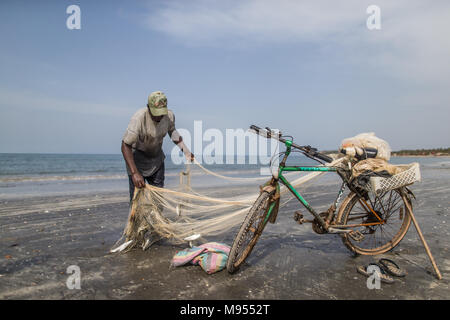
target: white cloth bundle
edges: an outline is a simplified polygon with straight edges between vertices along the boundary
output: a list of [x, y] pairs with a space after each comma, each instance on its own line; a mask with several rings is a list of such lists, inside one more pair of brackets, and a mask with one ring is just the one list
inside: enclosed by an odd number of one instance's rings
[[388, 161], [390, 160], [391, 150], [389, 144], [385, 141], [375, 136], [375, 133], [371, 132], [372, 133], [362, 133], [350, 138], [344, 139], [341, 144], [339, 150], [344, 153], [350, 157], [363, 156], [366, 148], [372, 148], [377, 150], [377, 154], [375, 158], [382, 159]]

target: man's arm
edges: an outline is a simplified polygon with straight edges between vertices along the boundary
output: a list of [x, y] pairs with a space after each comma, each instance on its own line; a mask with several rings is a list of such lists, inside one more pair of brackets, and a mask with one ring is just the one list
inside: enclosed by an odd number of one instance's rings
[[169, 117], [170, 121], [170, 123], [168, 133], [171, 139], [180, 149], [184, 154], [186, 158], [192, 162], [194, 160], [194, 156], [187, 147], [184, 143], [182, 137], [178, 132], [176, 129], [175, 124], [175, 117], [173, 113], [170, 113]]
[[142, 176], [137, 169], [137, 168], [135, 164], [131, 146], [122, 141], [121, 149], [124, 159], [129, 167], [131, 171], [132, 180], [135, 186], [136, 187], [141, 188], [145, 186], [145, 182]]
[[194, 158], [194, 154], [192, 154], [188, 148], [186, 146], [182, 140], [182, 138], [183, 137], [179, 136], [179, 140], [177, 141], [173, 141], [180, 149], [185, 155], [187, 159], [193, 162]]

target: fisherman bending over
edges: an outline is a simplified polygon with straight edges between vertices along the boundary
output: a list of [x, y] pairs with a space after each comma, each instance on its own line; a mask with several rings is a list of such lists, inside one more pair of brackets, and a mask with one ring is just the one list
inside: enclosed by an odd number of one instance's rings
[[129, 178], [129, 184], [130, 202], [133, 196], [135, 187], [141, 188], [145, 186], [145, 180], [151, 185], [159, 187], [164, 187], [165, 170], [164, 163], [165, 155], [162, 149], [163, 139], [168, 132], [172, 140], [183, 152], [188, 160], [193, 161], [194, 156], [185, 145], [175, 127], [175, 117], [172, 111], [167, 109], [167, 98], [160, 90], [149, 94], [147, 107], [139, 110], [134, 114], [123, 137], [121, 149], [126, 165]]

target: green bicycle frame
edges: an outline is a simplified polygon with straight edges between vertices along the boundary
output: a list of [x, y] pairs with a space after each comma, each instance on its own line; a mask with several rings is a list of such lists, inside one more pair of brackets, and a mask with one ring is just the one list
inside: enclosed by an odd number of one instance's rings
[[[283, 172], [290, 172], [294, 171], [307, 172], [337, 172], [336, 168], [332, 167], [322, 166], [285, 166], [285, 162], [291, 151], [292, 140], [286, 140], [285, 144], [286, 146], [286, 152], [282, 162], [280, 164], [278, 174], [277, 183], [279, 179], [291, 192], [305, 207], [319, 222], [323, 226], [325, 226], [325, 222], [323, 219], [310, 205], [297, 191], [289, 182], [283, 175]], [[266, 215], [264, 223], [266, 223], [269, 218], [272, 211], [275, 205], [275, 202], [272, 202]], [[342, 187], [340, 193], [340, 195], [343, 191]]]

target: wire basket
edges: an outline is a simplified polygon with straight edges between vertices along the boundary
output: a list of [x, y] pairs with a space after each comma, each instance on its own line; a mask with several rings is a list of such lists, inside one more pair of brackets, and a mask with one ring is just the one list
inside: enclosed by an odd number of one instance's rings
[[416, 162], [411, 164], [405, 165], [397, 165], [397, 167], [403, 169], [403, 171], [388, 178], [378, 177], [371, 177], [370, 182], [367, 186], [369, 190], [375, 193], [379, 193], [384, 192], [395, 189], [405, 186], [410, 185], [417, 181], [421, 181], [421, 175], [420, 170], [419, 163]]

